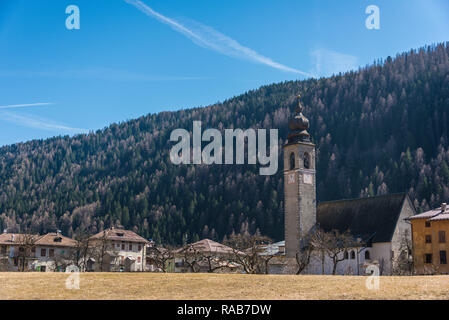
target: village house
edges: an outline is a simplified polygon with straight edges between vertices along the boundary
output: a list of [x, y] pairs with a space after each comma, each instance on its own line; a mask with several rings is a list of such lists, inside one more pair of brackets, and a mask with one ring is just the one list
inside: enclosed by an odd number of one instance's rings
[[[0, 271], [38, 271], [42, 272], [65, 271], [66, 267], [72, 264], [83, 266], [80, 271], [145, 271], [146, 251], [146, 246], [149, 242], [132, 231], [122, 229], [110, 228], [96, 234], [89, 238], [87, 242], [79, 243], [73, 239], [63, 236], [59, 231], [42, 235], [7, 233], [0, 234]], [[80, 251], [86, 252], [86, 263], [79, 263], [83, 258]]]
[[234, 250], [227, 246], [208, 239], [204, 239], [185, 246], [174, 251], [174, 272], [179, 272], [183, 273], [188, 272], [237, 272], [239, 269], [239, 265], [234, 262]]
[[94, 250], [87, 263], [87, 271], [123, 271], [127, 272], [138, 271], [146, 271], [146, 247], [148, 241], [134, 232], [133, 231], [112, 227], [96, 234], [90, 237], [90, 243]]
[[0, 234], [0, 269], [3, 271], [26, 271], [32, 269], [31, 265], [36, 260], [33, 244], [37, 237], [37, 236], [29, 234], [8, 233], [5, 229], [4, 233]]
[[33, 262], [32, 266], [34, 270], [43, 272], [48, 271], [65, 271], [65, 268], [72, 263], [72, 251], [76, 245], [76, 241], [70, 238], [63, 236], [59, 231], [54, 233], [49, 233], [38, 237], [34, 244], [34, 251], [36, 260]]
[[442, 203], [441, 207], [409, 217], [412, 227], [413, 249], [414, 265], [415, 273], [420, 274], [449, 274], [448, 260], [449, 244], [447, 237], [449, 233], [449, 208], [446, 203]]
[[50, 233], [43, 235], [22, 234], [12, 233], [4, 233], [0, 235], [0, 252], [1, 268], [5, 271], [63, 271], [65, 266], [70, 263], [69, 259], [71, 251], [75, 244], [74, 240], [66, 237], [58, 233]]

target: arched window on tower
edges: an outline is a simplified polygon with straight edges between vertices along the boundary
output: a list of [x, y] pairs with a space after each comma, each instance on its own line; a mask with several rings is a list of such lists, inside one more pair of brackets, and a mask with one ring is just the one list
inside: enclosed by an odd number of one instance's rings
[[351, 259], [355, 259], [355, 251], [351, 251]]
[[304, 159], [303, 157], [304, 167], [306, 169], [310, 169], [310, 155], [308, 153], [304, 153]]
[[370, 253], [367, 249], [365, 252], [365, 260], [370, 260]]
[[292, 152], [290, 155], [290, 170], [293, 170], [295, 167], [295, 154]]

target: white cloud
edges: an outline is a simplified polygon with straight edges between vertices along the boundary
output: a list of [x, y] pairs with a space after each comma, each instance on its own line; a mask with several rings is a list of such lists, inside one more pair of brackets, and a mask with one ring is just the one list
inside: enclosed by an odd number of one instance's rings
[[319, 49], [313, 51], [310, 53], [314, 67], [312, 73], [318, 76], [330, 76], [334, 74], [338, 74], [340, 72], [344, 72], [352, 70], [357, 70], [359, 66], [357, 57], [348, 54], [340, 53], [335, 51], [323, 49]]
[[44, 106], [54, 104], [52, 103], [34, 103], [30, 104], [24, 104], [10, 105], [0, 106], [0, 109], [10, 109], [26, 107]]
[[140, 0], [124, 0], [128, 3], [134, 6], [147, 15], [154, 18], [163, 23], [168, 25], [174, 30], [182, 34], [201, 47], [206, 48], [231, 57], [248, 60], [257, 63], [263, 64], [282, 71], [300, 74], [304, 76], [312, 76], [307, 73], [294, 68], [289, 67], [276, 62], [269, 58], [262, 55], [251, 49], [240, 44], [235, 40], [215, 30], [211, 27], [195, 22], [191, 23], [191, 26], [187, 26], [180, 23], [155, 11]]
[[38, 129], [49, 131], [57, 132], [82, 133], [87, 133], [88, 131], [87, 129], [75, 128], [64, 125], [45, 118], [13, 113], [4, 111], [0, 111], [0, 120], [4, 120], [10, 122], [23, 126]]

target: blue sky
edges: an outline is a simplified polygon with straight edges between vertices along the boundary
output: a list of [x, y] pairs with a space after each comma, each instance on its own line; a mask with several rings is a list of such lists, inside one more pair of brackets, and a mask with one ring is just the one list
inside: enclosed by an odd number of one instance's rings
[[[425, 45], [449, 40], [449, 2], [445, 0], [370, 0], [325, 1], [271, 0], [195, 0], [126, 0], [0, 0], [0, 145], [60, 135], [73, 134], [100, 129], [112, 123], [134, 118], [150, 113], [209, 105], [270, 83], [323, 76], [364, 66], [376, 60]], [[374, 4], [380, 8], [380, 30], [368, 30], [365, 26], [365, 7]], [[68, 5], [77, 5], [80, 10], [81, 29], [67, 30], [65, 22], [68, 15], [65, 11]]]

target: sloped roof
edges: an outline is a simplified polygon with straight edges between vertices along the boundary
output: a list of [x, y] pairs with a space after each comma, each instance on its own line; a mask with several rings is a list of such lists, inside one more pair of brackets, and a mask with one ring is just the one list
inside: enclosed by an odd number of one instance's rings
[[335, 230], [342, 232], [349, 230], [354, 237], [360, 237], [363, 241], [382, 242], [390, 242], [392, 238], [404, 202], [407, 198], [406, 193], [401, 193], [364, 198], [324, 202], [320, 203], [317, 208], [317, 223], [324, 231], [328, 232]]
[[121, 241], [133, 242], [142, 243], [148, 243], [148, 241], [134, 232], [129, 230], [113, 228], [111, 228], [100, 232], [92, 236], [91, 239], [102, 239], [104, 235], [104, 232], [106, 232], [106, 240]]
[[37, 245], [52, 246], [56, 246], [73, 247], [76, 245], [76, 241], [73, 239], [69, 238], [57, 233], [48, 233], [46, 234], [41, 236], [36, 240], [35, 244]]
[[2, 233], [4, 234], [0, 234], [0, 244], [17, 244], [21, 242], [23, 238], [23, 237], [27, 236], [34, 240], [35, 241], [41, 237], [38, 235], [27, 234], [11, 233]]
[[444, 220], [449, 220], [449, 206], [446, 206], [445, 210], [443, 211], [441, 207], [431, 210], [415, 215], [409, 218], [409, 219], [413, 220], [414, 219], [426, 219], [431, 221]]
[[50, 233], [43, 235], [24, 234], [12, 233], [4, 233], [0, 235], [0, 244], [19, 244], [24, 241], [24, 237], [28, 237], [33, 241], [35, 245], [56, 246], [62, 246], [66, 247], [71, 246], [75, 246], [76, 241], [72, 239], [57, 233]]
[[264, 251], [260, 253], [260, 255], [267, 256], [282, 254], [284, 254], [285, 253], [280, 251], [280, 247], [285, 247], [285, 241], [281, 241], [279, 242], [273, 243], [265, 246]]
[[[187, 248], [193, 248], [199, 252], [208, 253], [229, 254], [233, 254], [233, 249], [229, 247], [209, 239], [204, 239], [191, 244], [190, 244]], [[186, 248], [186, 247], [184, 247], [174, 251], [177, 253], [183, 252]]]

